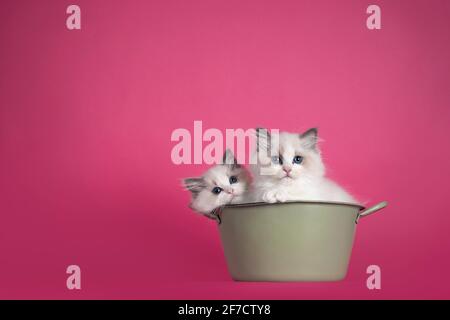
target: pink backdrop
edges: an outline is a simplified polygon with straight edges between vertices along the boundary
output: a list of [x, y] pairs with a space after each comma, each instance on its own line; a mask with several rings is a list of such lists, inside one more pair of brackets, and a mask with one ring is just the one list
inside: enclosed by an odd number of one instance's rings
[[[317, 298], [450, 298], [450, 217], [448, 203], [450, 176], [448, 137], [450, 133], [450, 1], [236, 1], [75, 1], [82, 9], [82, 31], [68, 31], [65, 24], [68, 1], [8, 1], [0, 2], [0, 298], [199, 298], [294, 299]], [[189, 194], [180, 189], [180, 178], [200, 173], [207, 167], [198, 165], [175, 166], [171, 161], [171, 132], [178, 127], [192, 129], [194, 120], [202, 120], [205, 128], [251, 128], [257, 125], [296, 131], [319, 125], [329, 174], [368, 204], [387, 199], [391, 206], [359, 224], [347, 280], [335, 283], [235, 283], [228, 276], [216, 225], [187, 209]], [[366, 29], [366, 7], [375, 2], [382, 10], [382, 30], [373, 31]], [[70, 291], [66, 288], [66, 267], [72, 263], [82, 267], [82, 289]], [[369, 291], [366, 287], [366, 266], [376, 264], [382, 268], [382, 290]]]

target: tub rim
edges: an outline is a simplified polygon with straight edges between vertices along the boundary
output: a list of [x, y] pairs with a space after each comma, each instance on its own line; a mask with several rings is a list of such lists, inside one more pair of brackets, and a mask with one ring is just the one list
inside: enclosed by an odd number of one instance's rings
[[223, 209], [228, 208], [250, 207], [261, 206], [274, 206], [286, 204], [312, 204], [333, 205], [337, 205], [348, 206], [358, 208], [360, 212], [366, 208], [364, 205], [347, 202], [331, 201], [309, 200], [292, 200], [294, 201], [278, 202], [274, 203], [262, 202], [250, 202], [244, 203], [228, 204], [222, 207]]

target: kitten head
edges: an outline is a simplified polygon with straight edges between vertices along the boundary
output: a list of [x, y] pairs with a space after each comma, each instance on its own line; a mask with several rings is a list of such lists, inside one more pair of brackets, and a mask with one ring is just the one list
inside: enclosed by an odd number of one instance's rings
[[227, 204], [237, 197], [242, 196], [247, 189], [249, 182], [249, 174], [245, 168], [238, 164], [231, 151], [227, 149], [223, 157], [223, 164], [217, 165], [211, 168], [200, 177], [190, 178], [184, 179], [184, 187], [192, 193], [192, 200], [190, 206], [193, 210], [206, 214], [210, 213], [216, 208]]
[[317, 145], [318, 137], [318, 129], [312, 128], [301, 134], [295, 133], [282, 132], [271, 135], [266, 129], [260, 128], [256, 129], [257, 141], [257, 149], [256, 154], [258, 158], [257, 164], [254, 169], [257, 176], [287, 184], [302, 178], [307, 179], [313, 177], [320, 177], [324, 175], [325, 171], [320, 152]]

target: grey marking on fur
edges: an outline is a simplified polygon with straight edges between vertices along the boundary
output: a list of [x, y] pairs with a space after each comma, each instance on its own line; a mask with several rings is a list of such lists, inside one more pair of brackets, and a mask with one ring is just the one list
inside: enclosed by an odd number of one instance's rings
[[187, 178], [183, 180], [184, 185], [185, 189], [189, 190], [193, 195], [194, 197], [205, 188], [206, 188], [206, 185], [202, 177], [190, 177], [192, 178]]
[[240, 166], [237, 161], [237, 160], [233, 153], [230, 149], [226, 149], [222, 159], [222, 163], [231, 167], [231, 169], [239, 168]]
[[267, 129], [265, 128], [256, 128], [257, 147], [257, 152], [261, 151], [260, 150], [260, 143], [266, 142], [265, 143], [265, 149], [267, 150], [270, 145], [271, 136]]
[[315, 149], [317, 144], [318, 138], [318, 129], [316, 128], [311, 128], [304, 132], [305, 133], [300, 134], [300, 138], [307, 141], [306, 146], [312, 149]]

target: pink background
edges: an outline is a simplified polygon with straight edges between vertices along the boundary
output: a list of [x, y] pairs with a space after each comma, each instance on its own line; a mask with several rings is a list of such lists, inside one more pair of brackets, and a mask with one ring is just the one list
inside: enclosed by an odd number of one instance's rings
[[[450, 175], [448, 139], [450, 132], [450, 1], [236, 1], [75, 1], [82, 9], [82, 31], [68, 31], [65, 24], [67, 1], [6, 1], [0, 3], [0, 298], [198, 298], [293, 299], [320, 298], [450, 298], [450, 223], [449, 204]], [[216, 224], [195, 214], [187, 208], [189, 194], [180, 189], [180, 178], [201, 173], [206, 166], [172, 165], [170, 133], [178, 127], [192, 130], [193, 120], [202, 120], [205, 128], [251, 128], [257, 125], [296, 131], [319, 125], [329, 175], [369, 204], [388, 199], [390, 207], [360, 222], [347, 280], [335, 283], [235, 283], [228, 276]], [[374, 2], [382, 8], [382, 30], [372, 32], [366, 28], [366, 7]], [[365, 287], [367, 265], [376, 264], [382, 268], [382, 290], [370, 291]], [[82, 268], [82, 290], [67, 291], [65, 269], [72, 263]]]

